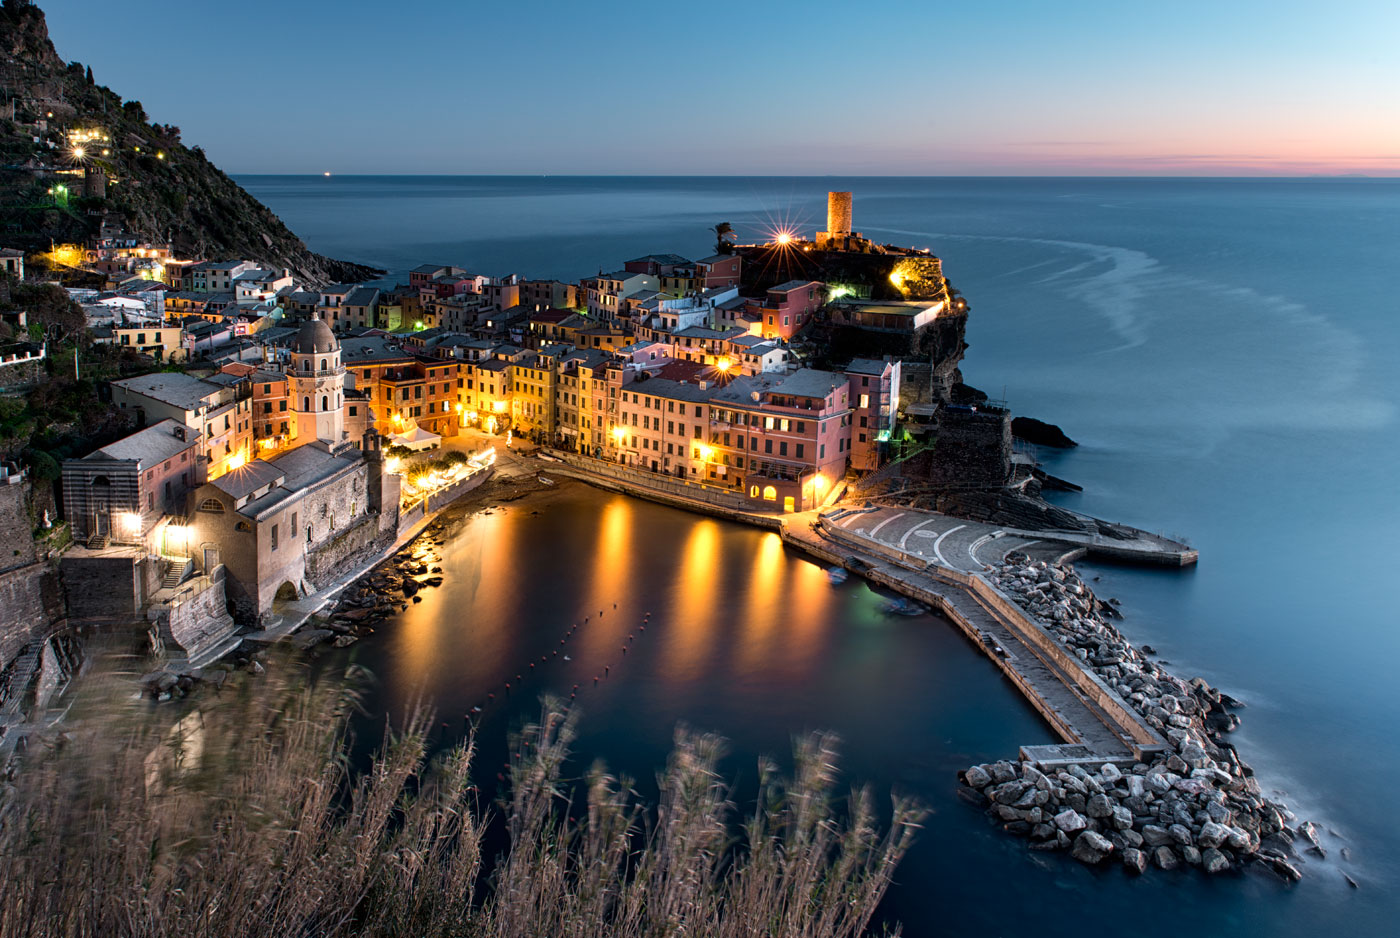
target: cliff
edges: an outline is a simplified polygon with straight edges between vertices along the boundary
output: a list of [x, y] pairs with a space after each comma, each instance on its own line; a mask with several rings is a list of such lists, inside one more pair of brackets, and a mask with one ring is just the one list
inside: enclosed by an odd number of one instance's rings
[[47, 250], [52, 242], [78, 242], [97, 233], [104, 221], [155, 241], [171, 241], [177, 256], [208, 259], [249, 258], [271, 268], [287, 268], [303, 279], [319, 283], [370, 279], [382, 273], [374, 268], [324, 257], [309, 250], [280, 219], [211, 163], [199, 147], [186, 147], [176, 126], [151, 122], [139, 101], [124, 101], [115, 91], [95, 83], [91, 68], [61, 60], [50, 38], [43, 12], [26, 0], [5, 0], [0, 10], [0, 82], [13, 104], [13, 119], [0, 118], [0, 224], [5, 245], [32, 251]]

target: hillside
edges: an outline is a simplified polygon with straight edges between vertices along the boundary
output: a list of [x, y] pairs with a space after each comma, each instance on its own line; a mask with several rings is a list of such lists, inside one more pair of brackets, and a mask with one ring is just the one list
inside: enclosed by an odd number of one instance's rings
[[[52, 242], [77, 242], [97, 233], [105, 215], [108, 223], [157, 241], [170, 240], [178, 256], [208, 259], [249, 258], [269, 267], [288, 269], [313, 283], [371, 279], [381, 271], [315, 254], [269, 210], [211, 163], [198, 146], [186, 147], [176, 126], [151, 122], [139, 101], [124, 101], [115, 91], [95, 83], [91, 68], [62, 61], [50, 40], [43, 12], [27, 0], [5, 0], [0, 10], [0, 159], [0, 245], [32, 251], [47, 250]], [[105, 175], [105, 191], [84, 190], [83, 171]]]

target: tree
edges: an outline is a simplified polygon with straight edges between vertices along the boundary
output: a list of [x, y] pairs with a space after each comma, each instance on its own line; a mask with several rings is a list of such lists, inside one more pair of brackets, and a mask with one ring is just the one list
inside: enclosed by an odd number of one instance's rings
[[727, 254], [732, 252], [734, 246], [732, 241], [733, 229], [731, 224], [727, 222], [721, 222], [712, 227], [716, 235], [716, 252], [720, 254]]
[[11, 305], [28, 311], [32, 335], [35, 325], [57, 343], [75, 337], [81, 337], [86, 327], [86, 319], [82, 310], [61, 287], [53, 284], [20, 284], [13, 289]]

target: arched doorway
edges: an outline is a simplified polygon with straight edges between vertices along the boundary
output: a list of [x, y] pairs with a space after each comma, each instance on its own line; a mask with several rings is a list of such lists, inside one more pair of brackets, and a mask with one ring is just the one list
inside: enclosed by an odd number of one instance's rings
[[299, 598], [299, 594], [295, 585], [289, 581], [285, 581], [278, 589], [274, 597], [276, 601], [290, 602], [295, 601]]

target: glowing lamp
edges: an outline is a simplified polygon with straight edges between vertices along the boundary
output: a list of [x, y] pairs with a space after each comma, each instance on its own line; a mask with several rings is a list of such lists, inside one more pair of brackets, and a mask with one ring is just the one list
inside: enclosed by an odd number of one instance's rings
[[248, 460], [246, 454], [243, 450], [239, 450], [231, 455], [227, 462], [227, 470], [233, 470], [240, 469], [246, 465]]
[[123, 524], [128, 530], [134, 532], [139, 531], [141, 523], [141, 517], [139, 513], [133, 512], [123, 512], [120, 517]]
[[697, 454], [702, 461], [708, 462], [712, 457], [714, 452], [713, 447], [706, 445], [697, 446]]

